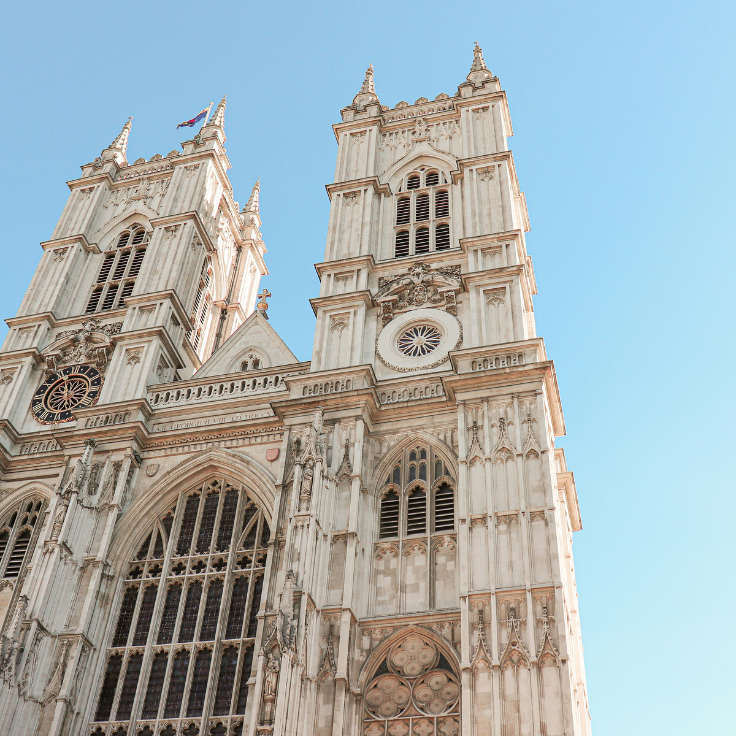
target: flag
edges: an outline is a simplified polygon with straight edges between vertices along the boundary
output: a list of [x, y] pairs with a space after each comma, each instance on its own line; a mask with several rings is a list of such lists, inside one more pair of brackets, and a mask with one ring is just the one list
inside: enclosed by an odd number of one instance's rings
[[206, 116], [210, 108], [208, 105], [208, 108], [205, 108], [192, 119], [184, 122], [178, 125], [176, 129], [183, 127], [192, 127]]

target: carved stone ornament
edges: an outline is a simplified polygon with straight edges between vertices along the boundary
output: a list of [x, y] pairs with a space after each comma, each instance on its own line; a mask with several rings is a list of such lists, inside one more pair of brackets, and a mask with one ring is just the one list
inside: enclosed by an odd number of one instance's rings
[[376, 300], [381, 306], [383, 327], [393, 318], [395, 313], [415, 308], [444, 306], [446, 311], [456, 317], [456, 294], [463, 288], [460, 276], [460, 266], [446, 266], [434, 269], [428, 268], [425, 263], [419, 261], [411, 265], [405, 274], [379, 278], [379, 288], [375, 295]]
[[102, 326], [98, 318], [93, 317], [85, 320], [79, 328], [62, 332], [58, 335], [53, 343], [42, 352], [46, 362], [46, 372], [48, 376], [64, 366], [78, 364], [94, 364], [103, 374], [108, 364], [108, 357], [113, 348], [112, 336], [120, 332], [123, 323], [115, 323]]
[[13, 380], [18, 368], [13, 366], [12, 368], [0, 369], [0, 386], [6, 386], [10, 384]]
[[147, 477], [154, 477], [157, 473], [159, 469], [160, 465], [157, 463], [152, 463], [147, 465], [146, 469], [146, 473]]

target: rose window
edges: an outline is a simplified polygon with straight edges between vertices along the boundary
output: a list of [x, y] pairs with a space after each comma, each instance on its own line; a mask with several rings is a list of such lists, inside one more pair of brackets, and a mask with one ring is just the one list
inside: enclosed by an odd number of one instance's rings
[[442, 338], [442, 334], [436, 327], [429, 325], [414, 325], [406, 330], [398, 339], [397, 346], [400, 352], [408, 357], [423, 357], [435, 350], [440, 344]]
[[413, 634], [392, 647], [383, 661], [378, 665], [373, 678], [367, 686], [364, 694], [365, 712], [362, 735], [367, 736], [453, 736], [459, 732], [459, 705], [460, 685], [456, 674], [451, 664], [432, 641], [420, 635]]

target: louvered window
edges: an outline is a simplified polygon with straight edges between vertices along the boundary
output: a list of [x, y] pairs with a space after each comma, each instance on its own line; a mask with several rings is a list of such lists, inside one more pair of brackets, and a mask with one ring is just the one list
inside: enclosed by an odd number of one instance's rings
[[410, 222], [411, 199], [408, 197], [403, 197], [398, 199], [397, 204], [397, 211], [396, 224], [406, 224]]
[[453, 478], [446, 460], [429, 446], [414, 446], [402, 451], [400, 460], [386, 475], [380, 503], [379, 538], [383, 539], [408, 535], [431, 535], [437, 533], [453, 532], [455, 528], [454, 517], [454, 499]]
[[[247, 698], [247, 682], [250, 677], [254, 639], [257, 629], [270, 529], [260, 508], [243, 489], [217, 477], [181, 495], [174, 507], [156, 521], [136, 543], [134, 559], [129, 563], [110, 643], [95, 712], [95, 722], [136, 719], [125, 726], [128, 733], [143, 733], [146, 728], [157, 734], [186, 733], [190, 723], [179, 719], [206, 719], [215, 715], [231, 734], [236, 723], [232, 721]], [[101, 726], [114, 735], [116, 727]], [[155, 647], [144, 648], [155, 637]]]
[[395, 253], [395, 257], [400, 257], [409, 255], [410, 243], [410, 235], [409, 231], [400, 231], [396, 233]]
[[[39, 519], [46, 505], [44, 501], [36, 497], [32, 497], [23, 501], [8, 514], [4, 523], [0, 523], [0, 569], [2, 578], [18, 578], [22, 573], [26, 565], [30, 560], [40, 529]], [[17, 597], [17, 587], [13, 598]]]
[[447, 190], [440, 190], [435, 193], [435, 217], [440, 218], [449, 216], [449, 195]]
[[429, 252], [430, 248], [429, 237], [429, 228], [420, 228], [416, 230], [415, 241], [415, 253], [419, 254]]
[[382, 498], [381, 503], [380, 534], [380, 538], [393, 537], [398, 536], [399, 530], [399, 519], [400, 503], [399, 498], [395, 491], [391, 490]]
[[407, 507], [407, 520], [406, 524], [407, 534], [426, 533], [427, 528], [426, 519], [426, 492], [420, 488], [416, 488], [409, 492]]
[[429, 203], [430, 205], [429, 195], [425, 193], [417, 196], [416, 201], [416, 214], [415, 221], [424, 221], [429, 219]]
[[[399, 257], [447, 250], [451, 248], [450, 226], [447, 220], [450, 216], [448, 180], [444, 173], [435, 170], [425, 172], [419, 171], [409, 175], [404, 186], [399, 186], [399, 190], [409, 192], [396, 199], [396, 224], [394, 257]], [[410, 225], [415, 223], [422, 225], [412, 230], [398, 229], [403, 225]], [[445, 222], [436, 222], [439, 218]]]
[[437, 224], [435, 231], [435, 247], [437, 251], [446, 250], [450, 248], [450, 244], [449, 225], [445, 223]]
[[434, 505], [434, 527], [435, 531], [446, 531], [454, 529], [454, 491], [448, 484], [444, 483], [435, 490]]
[[126, 298], [132, 295], [136, 279], [140, 272], [148, 243], [149, 235], [143, 227], [134, 225], [131, 229], [121, 233], [114, 249], [105, 253], [96, 281], [87, 303], [86, 314], [124, 307]]
[[209, 260], [205, 259], [201, 270], [200, 277], [190, 316], [191, 324], [191, 328], [187, 333], [187, 337], [196, 351], [200, 346], [203, 340], [204, 332], [207, 327], [207, 319], [209, 315], [211, 302], [212, 298], [209, 289], [212, 277], [211, 266]]

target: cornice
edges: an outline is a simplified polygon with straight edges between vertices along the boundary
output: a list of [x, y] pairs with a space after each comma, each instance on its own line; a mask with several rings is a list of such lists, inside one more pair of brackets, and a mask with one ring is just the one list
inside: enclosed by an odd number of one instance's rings
[[556, 473], [558, 488], [563, 493], [566, 502], [568, 513], [573, 531], [579, 531], [583, 528], [577, 492], [573, 473], [570, 471]]
[[4, 363], [18, 361], [31, 357], [36, 364], [40, 366], [44, 361], [38, 348], [33, 347], [24, 349], [6, 352], [0, 354], [0, 362]]
[[379, 177], [374, 176], [358, 179], [341, 181], [325, 185], [326, 190], [331, 201], [333, 192], [353, 190], [357, 188], [365, 188], [372, 187], [375, 193], [390, 195], [391, 191], [389, 185], [380, 183]]
[[321, 282], [322, 276], [325, 272], [330, 272], [334, 270], [350, 268], [358, 268], [362, 267], [370, 270], [374, 269], [376, 263], [373, 254], [369, 254], [331, 261], [325, 261], [314, 264], [315, 269]]
[[[167, 289], [164, 291], [153, 291], [146, 294], [139, 294], [136, 296], [125, 296], [125, 303], [128, 307], [135, 306], [139, 307], [163, 299], [170, 299], [177, 317], [182, 325], [189, 325], [189, 316], [177, 293], [174, 289]], [[130, 332], [120, 332], [117, 336], [134, 334]], [[95, 312], [95, 316], [103, 313], [101, 312]], [[125, 310], [121, 314], [126, 315]]]
[[41, 242], [40, 244], [44, 251], [56, 248], [65, 245], [72, 245], [79, 241], [86, 252], [99, 253], [101, 252], [96, 243], [89, 243], [89, 242], [84, 234], [78, 234], [69, 236]]
[[443, 378], [443, 386], [450, 401], [472, 400], [495, 388], [517, 392], [521, 383], [539, 382], [543, 384], [548, 402], [555, 436], [562, 436], [566, 433], [558, 385], [553, 361], [545, 361], [500, 368], [492, 368], [447, 376]]
[[55, 327], [63, 322], [63, 320], [58, 320], [53, 313], [49, 311], [50, 312], [42, 312], [29, 315], [19, 316], [5, 319], [6, 324], [11, 328], [21, 326], [25, 324], [32, 324], [43, 321], [48, 322], [51, 328]]
[[189, 211], [187, 212], [168, 215], [151, 219], [150, 223], [153, 228], [187, 222], [193, 222], [199, 236], [208, 252], [215, 252], [216, 248], [206, 230], [199, 214], [195, 211]]
[[[85, 188], [106, 182], [111, 186], [114, 182], [113, 178], [109, 171], [105, 171], [98, 174], [93, 174], [87, 177], [83, 176], [76, 179], [68, 180], [66, 183], [68, 187], [72, 190], [79, 188]], [[82, 170], [91, 164], [86, 164], [82, 169]]]
[[316, 317], [319, 309], [332, 306], [353, 306], [362, 303], [369, 308], [373, 306], [373, 297], [369, 289], [368, 290], [355, 291], [342, 294], [310, 299], [310, 304]]
[[176, 368], [181, 368], [185, 365], [181, 360], [177, 349], [171, 337], [164, 326], [157, 326], [139, 330], [121, 332], [114, 336], [114, 343], [122, 346], [129, 342], [134, 342], [146, 338], [158, 337], [162, 342], [169, 353], [177, 362]]
[[509, 240], [522, 241], [522, 231], [517, 229], [513, 230], [466, 237], [459, 240], [463, 252], [466, 253], [472, 248], [481, 247], [485, 245]]

